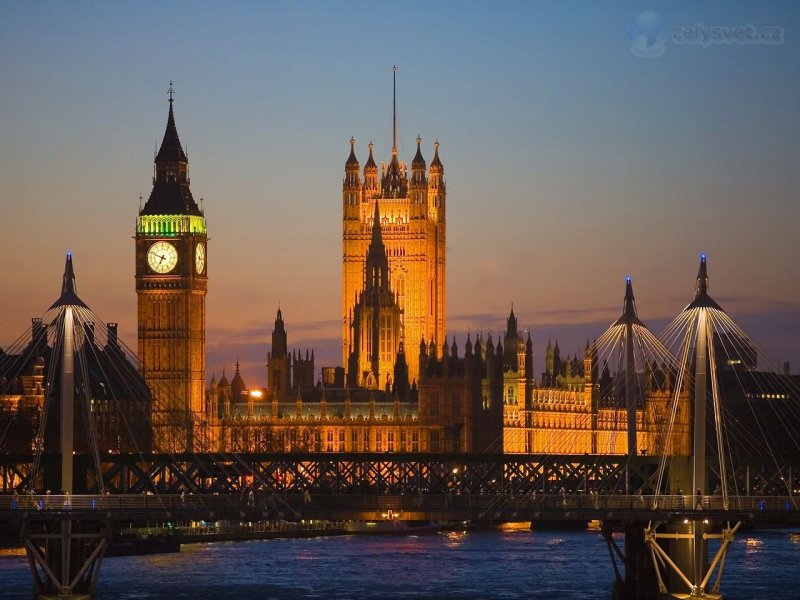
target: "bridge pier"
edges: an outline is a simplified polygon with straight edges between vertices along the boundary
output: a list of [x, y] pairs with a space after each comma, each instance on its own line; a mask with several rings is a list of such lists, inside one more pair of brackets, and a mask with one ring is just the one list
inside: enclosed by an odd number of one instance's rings
[[[624, 552], [620, 550], [613, 538], [613, 528], [611, 524], [603, 523], [602, 534], [609, 548], [615, 575], [615, 580], [612, 593], [612, 600], [653, 600], [657, 599], [658, 590], [656, 576], [652, 564], [649, 560], [644, 533], [647, 527], [647, 523], [638, 521], [627, 521], [622, 524], [625, 537]], [[617, 565], [617, 558], [624, 566], [624, 578]]]
[[[713, 532], [713, 526], [707, 519], [695, 518], [669, 527], [667, 532], [658, 533], [655, 527], [645, 529], [645, 539], [650, 551], [658, 581], [659, 597], [667, 599], [690, 599], [721, 600], [720, 586], [728, 548], [741, 524], [723, 527], [719, 533]], [[720, 539], [720, 544], [710, 562], [708, 552], [710, 539]], [[668, 551], [660, 545], [659, 540], [669, 540]]]
[[27, 555], [33, 581], [33, 599], [38, 600], [87, 600], [95, 598], [95, 585], [110, 537], [110, 524], [108, 520], [90, 516], [83, 518], [79, 515], [66, 514], [48, 515], [44, 512], [41, 517], [34, 515], [24, 521], [21, 538]]

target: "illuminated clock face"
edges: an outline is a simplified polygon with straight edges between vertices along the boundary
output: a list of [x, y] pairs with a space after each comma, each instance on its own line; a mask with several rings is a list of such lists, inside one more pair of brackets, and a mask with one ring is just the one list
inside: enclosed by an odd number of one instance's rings
[[196, 263], [196, 272], [199, 274], [203, 274], [205, 267], [205, 247], [201, 242], [196, 245], [195, 257]]
[[178, 258], [178, 254], [176, 248], [168, 242], [162, 241], [157, 242], [150, 246], [147, 256], [148, 264], [153, 271], [157, 273], [163, 274], [171, 272], [176, 266]]

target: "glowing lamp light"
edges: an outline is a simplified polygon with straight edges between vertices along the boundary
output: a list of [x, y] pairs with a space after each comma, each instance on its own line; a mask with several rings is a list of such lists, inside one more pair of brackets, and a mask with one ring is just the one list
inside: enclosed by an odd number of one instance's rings
[[249, 392], [250, 396], [254, 398], [260, 398], [263, 396], [263, 392], [260, 390], [253, 390]]
[[631, 277], [632, 276], [628, 275], [624, 278], [626, 279], [626, 283], [630, 284], [631, 282]]

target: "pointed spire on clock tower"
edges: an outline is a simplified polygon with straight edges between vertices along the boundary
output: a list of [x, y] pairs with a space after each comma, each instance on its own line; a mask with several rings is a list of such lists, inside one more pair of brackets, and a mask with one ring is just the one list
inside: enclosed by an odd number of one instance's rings
[[174, 90], [170, 81], [169, 96], [169, 108], [167, 124], [160, 148], [155, 157], [155, 169], [153, 187], [150, 197], [140, 212], [140, 215], [170, 214], [193, 215], [201, 216], [202, 212], [194, 200], [189, 187], [188, 164], [188, 158], [182, 147], [178, 134], [174, 114]]
[[155, 158], [156, 163], [161, 162], [188, 162], [188, 159], [181, 145], [177, 130], [175, 123], [173, 106], [174, 100], [174, 91], [171, 80], [168, 92], [169, 96], [169, 109], [167, 125], [160, 148]]

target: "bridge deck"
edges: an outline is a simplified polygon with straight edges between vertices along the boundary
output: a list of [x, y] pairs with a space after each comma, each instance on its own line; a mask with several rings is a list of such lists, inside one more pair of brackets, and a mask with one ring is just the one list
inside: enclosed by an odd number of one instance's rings
[[314, 494], [312, 498], [299, 494], [219, 495], [192, 494], [170, 495], [131, 494], [127, 495], [50, 495], [0, 496], [0, 522], [107, 518], [120, 521], [141, 522], [159, 519], [216, 521], [220, 520], [307, 519], [342, 520], [393, 520], [546, 521], [668, 521], [703, 518], [713, 521], [742, 521], [755, 524], [800, 524], [800, 504], [795, 496], [730, 496], [726, 505], [722, 496], [567, 495], [563, 494], [502, 495], [440, 494], [393, 495], [381, 494]]

